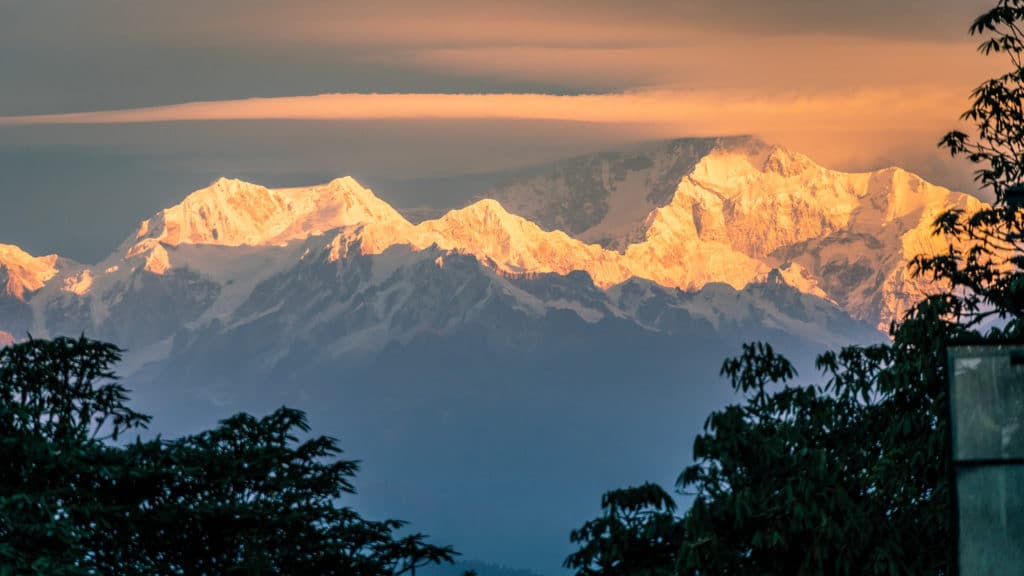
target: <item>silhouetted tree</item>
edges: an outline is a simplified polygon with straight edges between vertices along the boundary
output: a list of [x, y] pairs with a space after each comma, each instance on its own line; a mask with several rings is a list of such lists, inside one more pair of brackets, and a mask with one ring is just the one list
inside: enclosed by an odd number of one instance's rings
[[116, 381], [111, 367], [121, 358], [116, 346], [85, 339], [32, 340], [0, 350], [0, 564], [0, 574], [343, 574], [352, 576], [414, 573], [418, 566], [452, 561], [455, 551], [428, 544], [423, 534], [398, 535], [404, 524], [397, 520], [371, 521], [339, 503], [339, 498], [354, 491], [351, 482], [358, 464], [341, 458], [336, 441], [323, 436], [300, 441], [310, 431], [304, 413], [284, 407], [261, 419], [241, 413], [202, 433], [172, 440], [136, 441], [126, 445], [113, 444], [127, 431], [146, 425], [150, 418], [127, 408], [127, 391]]
[[593, 576], [661, 576], [673, 573], [675, 555], [682, 541], [681, 525], [674, 515], [675, 503], [670, 495], [657, 485], [648, 483], [641, 486], [607, 492], [602, 499], [603, 516], [586, 523], [580, 528], [572, 532], [570, 538], [573, 543], [579, 544], [581, 548], [567, 558], [564, 565], [580, 575]]
[[991, 190], [997, 196], [994, 205], [975, 213], [953, 209], [936, 220], [936, 232], [959, 242], [951, 242], [947, 253], [936, 257], [920, 256], [913, 263], [917, 271], [949, 283], [955, 289], [947, 297], [950, 312], [972, 327], [992, 318], [1007, 320], [1004, 330], [993, 330], [992, 337], [1011, 336], [1022, 331], [1021, 322], [1024, 312], [1024, 213], [1020, 209], [1024, 196], [1024, 128], [1024, 0], [1000, 0], [996, 7], [979, 17], [970, 28], [972, 34], [986, 36], [978, 50], [986, 55], [1005, 55], [1013, 66], [1010, 72], [984, 82], [972, 92], [972, 107], [961, 117], [975, 125], [976, 135], [953, 130], [939, 143], [955, 157], [964, 157], [981, 166], [974, 174], [982, 188]]
[[110, 366], [121, 358], [116, 346], [80, 339], [59, 338], [53, 341], [34, 340], [0, 349], [0, 567], [0, 574], [90, 574], [97, 543], [103, 540], [105, 527], [123, 517], [122, 502], [108, 497], [116, 491], [116, 479], [121, 473], [121, 453], [104, 442], [117, 440], [125, 431], [145, 425], [149, 418], [126, 407], [127, 391], [114, 380]]
[[680, 488], [695, 492], [695, 501], [685, 518], [685, 540], [678, 559], [683, 573], [712, 574], [939, 574], [947, 572], [950, 549], [949, 497], [944, 384], [946, 338], [961, 331], [930, 306], [922, 306], [898, 328], [893, 345], [848, 348], [819, 356], [818, 365], [825, 375], [825, 383], [809, 386], [789, 386], [784, 383], [796, 374], [790, 364], [765, 344], [746, 345], [742, 356], [727, 361], [722, 370], [746, 401], [712, 414], [694, 444], [694, 463], [680, 476]]

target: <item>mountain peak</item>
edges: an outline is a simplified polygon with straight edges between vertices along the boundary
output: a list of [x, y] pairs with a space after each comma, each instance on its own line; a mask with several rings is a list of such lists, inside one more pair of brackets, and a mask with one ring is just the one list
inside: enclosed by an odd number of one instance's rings
[[209, 185], [190, 194], [184, 199], [182, 203], [196, 204], [207, 203], [211, 201], [213, 197], [219, 197], [223, 199], [232, 199], [240, 196], [246, 198], [273, 196], [273, 192], [263, 186], [235, 178], [220, 177]]
[[445, 217], [458, 218], [479, 218], [496, 220], [504, 224], [512, 222], [529, 222], [525, 218], [509, 213], [497, 199], [485, 198], [477, 201], [462, 209], [449, 212]]
[[[481, 199], [466, 207], [450, 211], [437, 220], [426, 221], [420, 224], [418, 228], [441, 235], [452, 248], [482, 247], [485, 243], [493, 248], [507, 251], [526, 242], [529, 237], [535, 237], [544, 233], [538, 226], [523, 218], [509, 213], [495, 199]], [[490, 253], [494, 250], [484, 250]]]
[[509, 213], [496, 199], [482, 199], [462, 209], [450, 211], [438, 220], [425, 221], [418, 226], [418, 230], [436, 237], [439, 247], [473, 255], [479, 260], [507, 273], [538, 273], [555, 272], [564, 275], [574, 271], [587, 271], [598, 284], [606, 286], [622, 281], [629, 275], [618, 254], [604, 250], [598, 245], [587, 244], [558, 230], [546, 231], [523, 217]]
[[420, 229], [439, 234], [457, 246], [466, 244], [473, 245], [485, 239], [489, 242], [497, 242], [505, 246], [518, 245], [533, 238], [549, 234], [566, 235], [561, 232], [546, 232], [532, 222], [520, 216], [509, 213], [496, 199], [481, 199], [463, 208], [450, 211], [437, 220], [425, 221], [418, 226]]
[[22, 300], [26, 292], [33, 292], [43, 287], [47, 281], [54, 277], [58, 272], [57, 264], [58, 256], [54, 255], [35, 257], [16, 246], [7, 244], [0, 244], [0, 288], [3, 294], [9, 295]]
[[331, 180], [327, 185], [329, 188], [360, 193], [370, 192], [370, 190], [365, 188], [354, 178], [350, 176], [345, 176]]
[[795, 177], [807, 170], [817, 166], [811, 159], [804, 155], [792, 152], [781, 146], [773, 146], [769, 152], [767, 157], [763, 163], [761, 170], [766, 173], [774, 173], [784, 177]]
[[220, 176], [209, 185], [208, 188], [213, 188], [220, 189], [227, 188], [250, 187], [261, 187], [260, 185], [236, 178], [232, 178], [225, 176]]
[[343, 177], [319, 186], [296, 188], [272, 189], [235, 179], [220, 178], [207, 187], [192, 193], [179, 204], [163, 210], [141, 224], [127, 255], [131, 257], [149, 251], [157, 244], [210, 244], [228, 246], [279, 245], [341, 227], [382, 223], [396, 225], [409, 224], [392, 207], [350, 177]]
[[142, 223], [136, 235], [137, 246], [147, 240], [153, 240], [171, 245], [186, 244], [213, 244], [236, 245], [261, 243], [266, 234], [279, 226], [278, 220], [287, 210], [287, 203], [278, 195], [264, 187], [235, 179], [220, 178], [209, 185], [190, 194], [180, 203], [164, 210]]

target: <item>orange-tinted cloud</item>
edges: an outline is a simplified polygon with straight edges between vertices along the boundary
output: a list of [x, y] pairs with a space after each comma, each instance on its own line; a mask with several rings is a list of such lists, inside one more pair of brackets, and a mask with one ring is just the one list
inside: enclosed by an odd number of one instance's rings
[[618, 88], [685, 87], [693, 89], [731, 89], [740, 91], [795, 90], [806, 92], [821, 90], [859, 90], [894, 87], [927, 86], [943, 90], [957, 89], [965, 94], [977, 84], [1007, 67], [997, 58], [980, 58], [975, 52], [973, 42], [950, 43], [865, 41], [843, 37], [805, 36], [749, 39], [729, 36], [674, 45], [586, 47], [532, 46], [440, 47], [377, 55], [388, 63], [464, 74], [485, 75], [501, 79], [602, 87], [616, 92]]
[[541, 94], [342, 94], [204, 102], [145, 108], [55, 115], [0, 117], [0, 126], [71, 124], [125, 124], [238, 120], [378, 120], [429, 119], [454, 120], [533, 120], [618, 125], [650, 138], [755, 134], [811, 153], [820, 161], [836, 166], [868, 165], [897, 149], [913, 145], [930, 150], [943, 132], [956, 126], [955, 119], [967, 104], [962, 93], [927, 86], [843, 92], [753, 94], [730, 91], [687, 91], [655, 90], [629, 93], [561, 96]]
[[925, 87], [921, 89], [868, 90], [849, 93], [781, 93], [770, 95], [745, 94], [741, 92], [656, 90], [615, 94], [570, 95], [526, 94], [338, 94], [200, 102], [132, 109], [65, 114], [0, 117], [0, 125], [75, 124], [112, 124], [223, 120], [273, 120], [390, 119], [430, 118], [439, 119], [533, 119], [601, 123], [648, 124], [662, 131], [704, 134], [821, 130], [868, 129], [921, 131], [949, 122], [964, 105], [963, 95]]

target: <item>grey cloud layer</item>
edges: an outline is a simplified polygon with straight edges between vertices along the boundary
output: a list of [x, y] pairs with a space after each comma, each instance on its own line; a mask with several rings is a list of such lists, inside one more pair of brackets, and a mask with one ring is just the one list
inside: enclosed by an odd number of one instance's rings
[[[0, 91], [0, 115], [68, 112], [166, 104], [185, 101], [340, 92], [530, 92], [567, 93], [621, 90], [668, 79], [700, 85], [711, 72], [702, 60], [714, 60], [716, 44], [724, 49], [739, 40], [790, 34], [833, 35], [932, 42], [965, 41], [967, 24], [990, 3], [979, 0], [764, 0], [643, 2], [619, 0], [500, 2], [366, 2], [311, 0], [2, 0], [0, 4], [0, 72], [6, 90]], [[681, 50], [694, 38], [705, 48], [670, 53], [683, 61], [678, 66], [651, 70], [658, 48], [670, 44]], [[534, 74], [528, 67], [547, 49], [561, 68], [542, 67]], [[576, 75], [562, 72], [575, 67], [584, 69]], [[738, 77], [748, 73], [748, 68], [736, 66]]]

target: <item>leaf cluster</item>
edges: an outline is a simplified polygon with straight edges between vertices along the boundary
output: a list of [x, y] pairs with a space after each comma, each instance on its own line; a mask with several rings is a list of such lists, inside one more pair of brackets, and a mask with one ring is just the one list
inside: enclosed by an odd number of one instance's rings
[[934, 256], [918, 256], [911, 264], [912, 271], [955, 287], [950, 299], [952, 317], [971, 326], [1002, 327], [993, 337], [1011, 337], [1022, 333], [1021, 318], [1024, 313], [1024, 211], [1022, 205], [1024, 177], [1024, 0], [999, 0], [994, 8], [977, 18], [971, 27], [971, 34], [984, 37], [978, 49], [982, 54], [1006, 56], [1011, 65], [1011, 71], [983, 83], [972, 92], [970, 109], [961, 116], [977, 128], [973, 136], [960, 131], [950, 131], [939, 143], [954, 157], [963, 157], [980, 166], [975, 174], [980, 185], [996, 194], [995, 204], [974, 212], [961, 209], [949, 209], [935, 221], [934, 233], [951, 239], [947, 253]]
[[674, 566], [673, 558], [682, 541], [681, 525], [675, 514], [675, 501], [659, 486], [649, 483], [639, 486], [607, 492], [602, 499], [603, 516], [590, 521], [571, 533], [570, 540], [582, 547], [568, 557], [564, 566], [586, 576], [611, 575], [659, 576], [672, 574]]
[[[684, 519], [686, 537], [678, 558], [681, 574], [941, 574], [949, 562], [949, 493], [946, 455], [943, 381], [944, 337], [959, 328], [942, 320], [941, 314], [922, 306], [903, 326], [893, 345], [851, 347], [821, 355], [817, 362], [823, 382], [805, 387], [786, 383], [796, 372], [765, 343], [745, 345], [742, 356], [725, 362], [723, 374], [731, 379], [734, 388], [745, 393], [745, 401], [712, 414], [694, 444], [695, 463], [680, 474], [679, 488], [693, 492], [696, 500]], [[787, 367], [767, 371], [766, 366]]]

